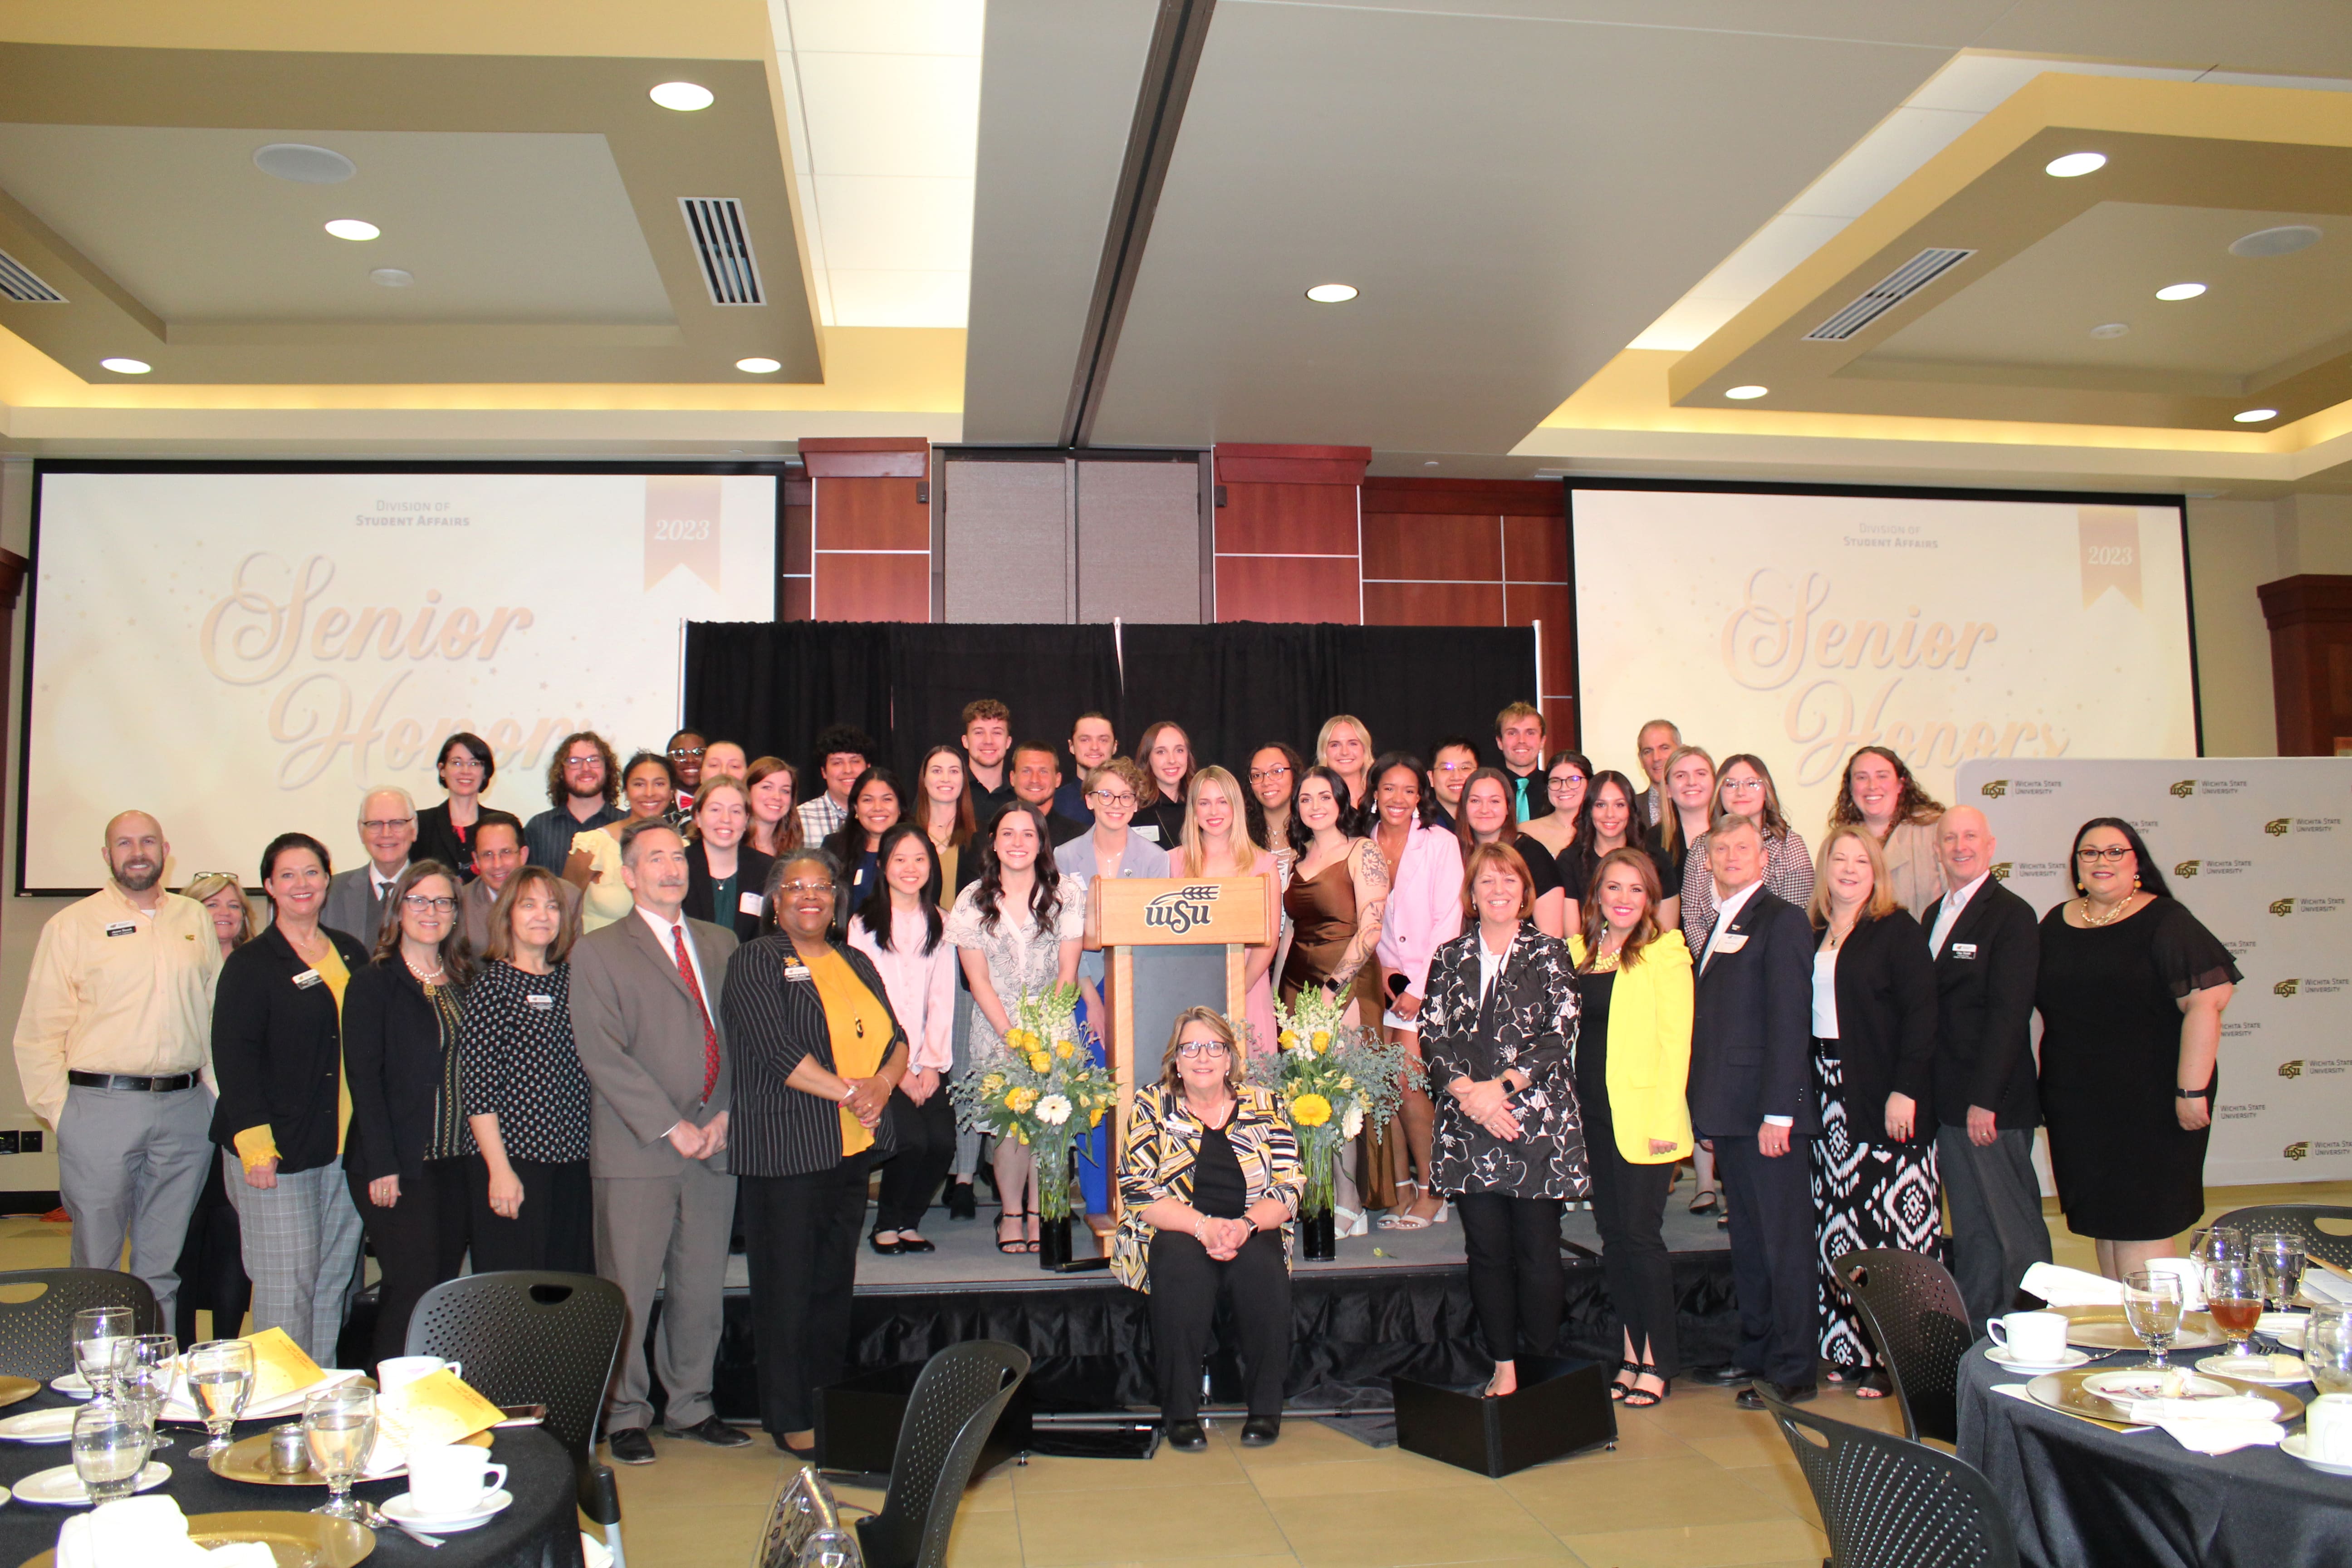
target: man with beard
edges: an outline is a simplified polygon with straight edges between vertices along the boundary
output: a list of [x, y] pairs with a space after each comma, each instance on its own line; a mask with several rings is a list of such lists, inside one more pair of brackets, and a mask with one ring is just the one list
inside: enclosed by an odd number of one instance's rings
[[61, 1199], [72, 1220], [70, 1263], [75, 1268], [121, 1269], [129, 1242], [128, 1269], [150, 1284], [165, 1324], [173, 1321], [178, 1256], [214, 1151], [209, 1133], [214, 1097], [197, 1087], [210, 1068], [211, 994], [223, 960], [209, 912], [200, 902], [165, 891], [160, 883], [171, 852], [158, 821], [144, 812], [128, 811], [108, 823], [101, 849], [110, 879], [94, 894], [54, 915], [40, 934], [14, 1041], [25, 1100], [57, 1132]]
[[615, 805], [620, 781], [615, 755], [608, 742], [595, 731], [579, 731], [565, 737], [551, 755], [548, 776], [548, 794], [551, 808], [533, 816], [523, 829], [528, 863], [548, 868], [562, 878], [567, 866], [574, 837], [619, 820], [624, 814]]

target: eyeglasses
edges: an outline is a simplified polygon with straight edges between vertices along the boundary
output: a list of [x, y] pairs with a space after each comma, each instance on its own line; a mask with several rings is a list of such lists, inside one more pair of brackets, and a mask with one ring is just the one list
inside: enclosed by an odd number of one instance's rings
[[1726, 793], [1748, 794], [1760, 792], [1766, 787], [1760, 779], [1724, 779], [1719, 787]]
[[680, 759], [699, 758], [705, 754], [705, 749], [701, 747], [671, 747], [667, 753], [672, 758]]
[[362, 819], [359, 825], [366, 833], [381, 833], [413, 825], [415, 818], [412, 816], [395, 819]]
[[1586, 782], [1585, 776], [1580, 773], [1571, 773], [1550, 776], [1548, 782], [1549, 790], [1556, 793], [1563, 792], [1573, 786], [1579, 786]]
[[1107, 791], [1096, 791], [1089, 796], [1100, 805], [1108, 806], [1133, 805], [1139, 801], [1137, 795], [1131, 792], [1114, 793]]
[[583, 770], [593, 767], [603, 767], [603, 758], [599, 755], [568, 757], [563, 759], [562, 765], [565, 770]]
[[1211, 1057], [1222, 1057], [1229, 1054], [1230, 1047], [1223, 1041], [1211, 1040], [1182, 1043], [1176, 1049], [1180, 1058], [1190, 1058]]
[[1265, 783], [1290, 776], [1292, 769], [1286, 764], [1264, 769], [1250, 769], [1247, 781], [1254, 784]]
[[2114, 846], [2103, 847], [2085, 846], [2076, 851], [2078, 859], [2087, 863], [2104, 860], [2110, 863], [2118, 863], [2133, 852], [2127, 846]]
[[403, 897], [402, 903], [405, 909], [415, 913], [436, 912], [445, 914], [452, 912], [457, 908], [457, 899], [450, 897], [432, 898], [413, 893]]
[[817, 883], [793, 882], [781, 885], [777, 890], [786, 896], [822, 895], [830, 896], [835, 892], [835, 884], [831, 881]]
[[1474, 762], [1457, 762], [1436, 764], [1433, 771], [1445, 775], [1465, 774], [1476, 771], [1478, 764]]

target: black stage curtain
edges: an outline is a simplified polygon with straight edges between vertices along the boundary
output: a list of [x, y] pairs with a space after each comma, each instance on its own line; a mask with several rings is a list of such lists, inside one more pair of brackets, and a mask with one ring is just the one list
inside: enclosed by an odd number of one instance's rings
[[821, 787], [807, 754], [817, 731], [834, 721], [851, 724], [881, 740], [891, 731], [890, 647], [885, 624], [782, 622], [778, 623], [688, 623], [686, 651], [684, 713], [709, 739], [728, 739], [742, 744], [751, 758], [776, 754], [795, 764], [802, 799]]
[[1117, 719], [1120, 681], [1112, 631], [1108, 625], [897, 625], [887, 626], [890, 649], [891, 730], [875, 731], [909, 790], [920, 788], [913, 770], [929, 746], [959, 740], [963, 706], [979, 698], [994, 698], [1011, 708], [1013, 740], [1050, 745], [1067, 770], [1066, 742], [1079, 713], [1097, 710]]
[[1490, 746], [1494, 715], [1510, 701], [1535, 699], [1534, 636], [1530, 628], [1376, 626], [1226, 623], [1208, 626], [1138, 626], [1124, 627], [1125, 691], [1118, 732], [1125, 748], [1151, 722], [1171, 719], [1186, 731], [1200, 761], [1220, 763], [1241, 776], [1255, 749], [1286, 740], [1312, 760], [1312, 743], [1324, 720], [1337, 713], [1352, 713], [1366, 723], [1377, 750], [1405, 749], [1424, 757], [1436, 739], [1457, 731]]

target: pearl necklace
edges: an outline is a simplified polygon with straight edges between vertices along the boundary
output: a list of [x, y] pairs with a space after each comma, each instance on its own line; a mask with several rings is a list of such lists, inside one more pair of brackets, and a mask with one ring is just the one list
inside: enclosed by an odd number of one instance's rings
[[419, 969], [415, 963], [404, 955], [404, 962], [414, 977], [423, 984], [433, 985], [442, 984], [446, 974], [446, 966], [437, 964], [428, 972]]

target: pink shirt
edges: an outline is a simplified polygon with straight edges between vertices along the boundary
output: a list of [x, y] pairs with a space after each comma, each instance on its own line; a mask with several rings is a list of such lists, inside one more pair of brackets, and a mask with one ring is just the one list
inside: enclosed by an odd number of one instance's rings
[[1383, 968], [1404, 974], [1408, 994], [1426, 995], [1429, 965], [1437, 948], [1460, 934], [1463, 925], [1464, 865], [1459, 837], [1444, 828], [1417, 825], [1410, 831], [1382, 915], [1376, 953]]
[[928, 921], [920, 910], [892, 910], [892, 949], [885, 950], [859, 917], [851, 921], [848, 942], [871, 959], [884, 981], [887, 1000], [910, 1042], [910, 1068], [929, 1068], [944, 1072], [951, 1068], [956, 948], [943, 936], [928, 955], [921, 951], [928, 933]]

